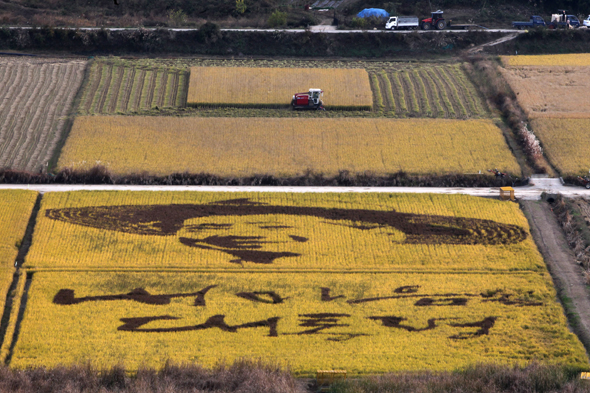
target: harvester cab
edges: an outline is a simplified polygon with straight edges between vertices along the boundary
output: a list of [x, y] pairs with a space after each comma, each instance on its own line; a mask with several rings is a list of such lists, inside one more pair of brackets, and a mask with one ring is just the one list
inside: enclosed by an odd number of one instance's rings
[[294, 109], [313, 109], [320, 110], [324, 109], [323, 107], [323, 103], [321, 99], [323, 95], [323, 90], [315, 88], [310, 88], [308, 92], [302, 93], [297, 93], [293, 95], [291, 104]]
[[430, 30], [434, 28], [438, 30], [443, 30], [446, 24], [444, 19], [442, 10], [438, 10], [431, 13], [431, 17], [426, 19], [422, 20], [420, 26], [422, 30]]

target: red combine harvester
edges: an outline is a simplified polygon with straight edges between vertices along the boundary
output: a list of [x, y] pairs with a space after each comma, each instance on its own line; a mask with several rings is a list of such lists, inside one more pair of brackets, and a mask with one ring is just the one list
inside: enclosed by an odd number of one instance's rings
[[309, 92], [301, 93], [297, 93], [293, 95], [291, 104], [294, 109], [307, 109], [324, 110], [323, 103], [321, 98], [324, 92], [320, 89], [309, 88]]
[[422, 30], [430, 30], [434, 28], [438, 30], [443, 30], [445, 27], [445, 21], [443, 17], [443, 11], [439, 10], [431, 13], [431, 17], [426, 19], [422, 19], [420, 26]]

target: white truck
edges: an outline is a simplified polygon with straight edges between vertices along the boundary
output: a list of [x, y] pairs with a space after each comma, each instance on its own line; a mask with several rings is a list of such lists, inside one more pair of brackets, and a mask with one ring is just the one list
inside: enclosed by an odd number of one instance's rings
[[419, 25], [419, 21], [418, 17], [412, 16], [393, 16], [386, 22], [385, 29], [389, 30], [418, 29]]

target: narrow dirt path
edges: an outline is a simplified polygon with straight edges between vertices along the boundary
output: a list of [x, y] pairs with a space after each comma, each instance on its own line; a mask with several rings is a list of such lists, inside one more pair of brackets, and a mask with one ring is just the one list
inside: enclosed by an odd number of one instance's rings
[[581, 267], [577, 264], [563, 232], [548, 203], [541, 201], [523, 201], [522, 206], [531, 226], [531, 231], [534, 239], [545, 260], [554, 282], [556, 288], [561, 298], [565, 297], [571, 299], [571, 305], [566, 312], [576, 314], [578, 323], [574, 328], [575, 332], [589, 351], [590, 340], [590, 293], [582, 275]]

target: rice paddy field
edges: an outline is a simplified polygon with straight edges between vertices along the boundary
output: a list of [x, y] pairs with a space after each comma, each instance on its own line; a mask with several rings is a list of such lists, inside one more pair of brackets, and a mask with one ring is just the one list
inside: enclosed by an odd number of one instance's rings
[[311, 118], [225, 118], [183, 117], [94, 116], [77, 118], [59, 160], [58, 168], [87, 169], [100, 163], [116, 174], [147, 173], [161, 175], [184, 172], [213, 174], [219, 176], [247, 176], [264, 174], [282, 177], [296, 176], [309, 171], [333, 176], [344, 169], [354, 173], [368, 172], [381, 175], [403, 171], [413, 174], [477, 173], [492, 167], [520, 176], [520, 168], [506, 143], [502, 132], [492, 120], [397, 119]]
[[527, 221], [516, 204], [466, 196], [393, 194], [316, 194], [108, 192], [45, 193], [43, 196], [31, 249], [23, 266], [27, 284], [17, 287], [17, 293], [28, 300], [22, 320], [10, 319], [9, 337], [13, 340], [9, 366], [18, 368], [87, 362], [103, 367], [119, 364], [133, 370], [145, 366], [161, 367], [166, 360], [198, 363], [208, 367], [246, 357], [288, 365], [296, 375], [310, 376], [318, 369], [344, 368], [352, 375], [414, 370], [454, 370], [474, 363], [523, 364], [531, 361], [589, 367], [583, 346], [568, 329], [545, 265], [531, 238]]
[[502, 57], [505, 66], [502, 71], [512, 90], [516, 93], [519, 104], [527, 113], [532, 129], [541, 141], [545, 154], [553, 166], [564, 176], [574, 176], [586, 174], [590, 168], [590, 161], [587, 157], [590, 151], [587, 147], [589, 140], [590, 103], [586, 98], [586, 92], [590, 87], [590, 54], [571, 54], [567, 55], [515, 56]]
[[321, 88], [324, 92], [323, 102], [326, 107], [341, 109], [371, 109], [373, 104], [368, 75], [364, 69], [294, 68], [261, 68], [239, 67], [191, 67], [187, 104], [196, 106], [289, 107], [292, 95], [299, 92], [306, 92], [311, 88]]

